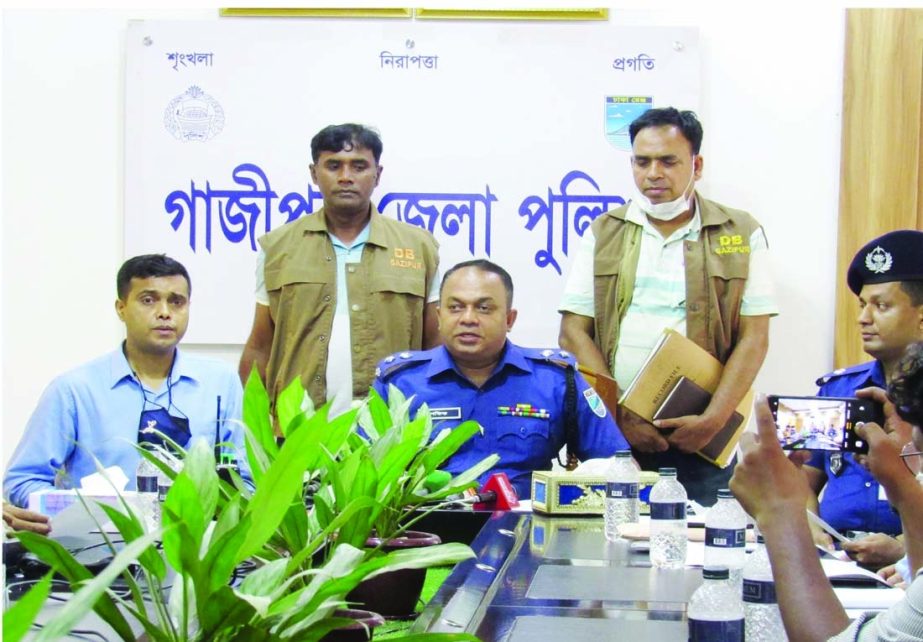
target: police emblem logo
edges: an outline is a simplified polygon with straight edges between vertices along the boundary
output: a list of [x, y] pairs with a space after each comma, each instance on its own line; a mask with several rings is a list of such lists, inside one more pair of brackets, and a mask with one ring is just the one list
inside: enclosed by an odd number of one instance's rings
[[186, 92], [174, 98], [165, 109], [164, 118], [164, 126], [175, 138], [186, 141], [198, 141], [203, 142], [212, 138], [222, 131], [225, 120], [223, 108], [215, 99], [196, 86], [191, 86]]
[[631, 151], [631, 145], [629, 133], [629, 125], [638, 117], [653, 107], [653, 96], [606, 96], [604, 108], [604, 133], [608, 142], [617, 149], [626, 152]]
[[831, 473], [838, 477], [842, 473], [844, 465], [842, 453], [837, 452], [831, 455], [829, 464]]
[[893, 261], [891, 254], [877, 245], [873, 250], [866, 255], [865, 261], [865, 265], [868, 270], [877, 274], [882, 274], [887, 272], [891, 269]]
[[587, 388], [583, 393], [587, 403], [593, 413], [601, 418], [605, 417], [607, 411], [605, 405], [595, 390], [591, 388]]

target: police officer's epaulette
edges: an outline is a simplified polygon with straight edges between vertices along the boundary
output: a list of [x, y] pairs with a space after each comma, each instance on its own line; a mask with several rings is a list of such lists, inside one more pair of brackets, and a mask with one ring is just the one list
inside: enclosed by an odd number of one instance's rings
[[375, 376], [384, 380], [401, 370], [411, 365], [415, 364], [428, 360], [427, 351], [421, 351], [404, 351], [392, 354], [381, 360], [376, 368]]
[[576, 359], [572, 354], [564, 350], [558, 349], [524, 348], [523, 350], [525, 357], [533, 360], [556, 365], [562, 368], [572, 367], [576, 368]]
[[859, 364], [845, 368], [839, 368], [818, 378], [815, 383], [818, 387], [824, 385], [835, 379], [840, 377], [854, 374], [867, 372], [873, 368], [875, 364], [875, 361], [870, 361], [865, 363]]

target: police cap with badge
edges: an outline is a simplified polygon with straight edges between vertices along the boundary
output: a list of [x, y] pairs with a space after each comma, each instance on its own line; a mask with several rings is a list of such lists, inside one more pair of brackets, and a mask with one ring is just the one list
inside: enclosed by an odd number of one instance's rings
[[914, 281], [923, 280], [923, 232], [915, 230], [896, 230], [885, 234], [871, 241], [858, 251], [848, 268], [847, 277], [847, 285], [853, 293], [858, 295], [864, 285], [902, 281]]

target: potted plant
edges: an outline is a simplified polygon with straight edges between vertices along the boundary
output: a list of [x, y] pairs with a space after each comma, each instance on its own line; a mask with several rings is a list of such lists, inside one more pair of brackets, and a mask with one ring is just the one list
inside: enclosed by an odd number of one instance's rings
[[[359, 411], [358, 421], [362, 434], [352, 434], [344, 445], [337, 464], [327, 455], [329, 473], [325, 485], [315, 497], [317, 518], [321, 525], [327, 524], [360, 497], [373, 496], [375, 504], [356, 510], [348, 524], [343, 524], [338, 531], [336, 545], [366, 546], [373, 557], [392, 551], [440, 544], [438, 536], [407, 530], [426, 513], [418, 510], [422, 504], [429, 504], [432, 510], [439, 507], [439, 501], [475, 486], [480, 475], [496, 465], [499, 456], [491, 455], [467, 470], [447, 480], [444, 487], [429, 491], [426, 484], [443, 464], [465, 442], [482, 430], [475, 421], [465, 422], [453, 429], [444, 429], [433, 435], [434, 423], [425, 404], [411, 421], [409, 414], [410, 400], [393, 386], [389, 391], [390, 406], [373, 390]], [[360, 585], [348, 598], [388, 617], [400, 617], [413, 615], [425, 578], [425, 569], [408, 570], [378, 576]]]
[[[363, 579], [392, 569], [417, 568], [462, 560], [474, 555], [467, 546], [447, 545], [428, 551], [401, 551], [373, 558], [357, 547], [343, 543], [330, 552], [322, 568], [305, 568], [318, 542], [334, 539], [339, 528], [373, 503], [368, 497], [357, 497], [337, 515], [309, 528], [301, 496], [305, 470], [315, 470], [321, 461], [330, 468], [329, 455], [350, 433], [352, 419], [348, 416], [328, 423], [325, 411], [298, 418], [283, 447], [275, 449], [271, 462], [255, 448], [249, 459], [256, 489], [252, 494], [242, 489], [229, 490], [217, 477], [212, 446], [199, 441], [189, 450], [164, 503], [162, 528], [146, 533], [141, 519], [124, 499], [122, 509], [101, 505], [126, 542], [121, 551], [110, 541], [114, 560], [95, 578], [56, 541], [31, 533], [17, 533], [24, 545], [70, 582], [76, 593], [54, 618], [41, 629], [34, 639], [51, 641], [66, 633], [92, 608], [124, 640], [136, 639], [130, 620], [140, 626], [149, 640], [317, 640], [353, 619], [335, 615], [346, 594]], [[51, 579], [47, 576], [4, 616], [4, 634], [11, 640], [20, 639], [27, 629], [13, 626], [14, 621], [31, 623], [48, 594]], [[255, 557], [261, 565], [235, 586], [229, 585], [240, 562]], [[107, 590], [118, 576], [124, 578], [130, 589], [130, 598], [121, 598]], [[429, 636], [424, 639], [474, 639], [469, 636]], [[305, 548], [296, 552], [282, 546], [304, 541]], [[137, 575], [128, 572], [133, 565], [139, 568]], [[162, 551], [153, 545], [161, 538]]]

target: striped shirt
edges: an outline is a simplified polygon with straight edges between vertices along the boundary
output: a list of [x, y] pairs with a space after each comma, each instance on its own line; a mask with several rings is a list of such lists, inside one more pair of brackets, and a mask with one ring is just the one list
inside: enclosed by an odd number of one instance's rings
[[[702, 229], [698, 206], [693, 219], [666, 238], [649, 222], [648, 218], [634, 203], [630, 203], [625, 219], [642, 227], [640, 252], [631, 303], [621, 322], [613, 375], [622, 389], [627, 388], [665, 329], [670, 328], [684, 335], [686, 331], [684, 241], [698, 241]], [[750, 236], [749, 274], [744, 290], [741, 308], [741, 316], [774, 315], [778, 313], [774, 295], [767, 241], [761, 227]], [[566, 284], [559, 310], [590, 317], [595, 316], [593, 295], [595, 240], [591, 227], [585, 233]]]
[[897, 642], [923, 639], [923, 581], [919, 572], [908, 589], [903, 599], [881, 614], [864, 613], [852, 623], [846, 630], [831, 638], [829, 642], [841, 642], [854, 641], [859, 642], [890, 641]]

